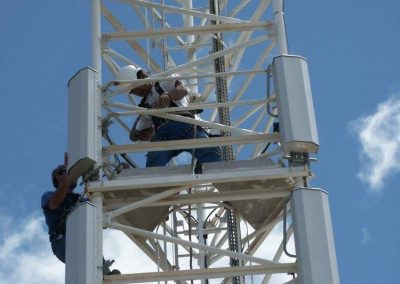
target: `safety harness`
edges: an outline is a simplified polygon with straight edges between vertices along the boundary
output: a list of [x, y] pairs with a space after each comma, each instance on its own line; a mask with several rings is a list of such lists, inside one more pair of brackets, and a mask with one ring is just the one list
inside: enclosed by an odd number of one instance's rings
[[[200, 109], [195, 109], [197, 110], [192, 110], [175, 112], [175, 114], [182, 116], [193, 118], [195, 118], [195, 114], [199, 114], [204, 110]], [[153, 116], [151, 116], [152, 121], [155, 129], [157, 129], [162, 125], [168, 122], [169, 120], [164, 118]], [[154, 82], [154, 87], [156, 91], [160, 96], [164, 93], [165, 93], [164, 89], [160, 86], [159, 82]], [[140, 103], [139, 102], [139, 107], [150, 108], [152, 107], [149, 104], [145, 102], [147, 97], [143, 97]], [[170, 100], [170, 104], [169, 107], [178, 107], [178, 105], [172, 100]]]

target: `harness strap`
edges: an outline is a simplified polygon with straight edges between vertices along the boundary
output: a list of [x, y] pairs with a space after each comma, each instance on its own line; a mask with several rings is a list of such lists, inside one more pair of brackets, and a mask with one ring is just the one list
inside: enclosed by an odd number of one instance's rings
[[[155, 130], [156, 130], [162, 125], [168, 122], [169, 120], [164, 118], [153, 116], [151, 116], [152, 121], [154, 125]], [[192, 110], [188, 111], [176, 112], [175, 114], [187, 117], [194, 118], [195, 118], [195, 114], [200, 114], [203, 110], [201, 109], [197, 109], [199, 110]], [[160, 96], [164, 93], [165, 93], [164, 89], [161, 87], [159, 82], [154, 82], [154, 87], [156, 91]], [[145, 102], [147, 98], [143, 97], [139, 105], [140, 107], [151, 108], [149, 104]], [[169, 106], [170, 108], [177, 107], [179, 106], [172, 100], [170, 100], [170, 104]]]

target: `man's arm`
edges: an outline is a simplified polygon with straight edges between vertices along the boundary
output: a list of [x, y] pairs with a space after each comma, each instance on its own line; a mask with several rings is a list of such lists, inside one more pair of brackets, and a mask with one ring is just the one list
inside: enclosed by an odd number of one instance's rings
[[62, 203], [64, 200], [66, 196], [69, 191], [70, 183], [71, 185], [70, 179], [68, 176], [64, 176], [63, 180], [61, 182], [55, 192], [49, 200], [48, 203], [48, 208], [51, 210], [57, 209]]
[[188, 93], [188, 89], [178, 80], [176, 80], [175, 83], [175, 87], [171, 91], [165, 92], [159, 97], [154, 106], [156, 108], [162, 108], [167, 107], [170, 105], [170, 101], [173, 100], [179, 100], [185, 97]]
[[[56, 209], [61, 205], [70, 189], [71, 181], [67, 173], [64, 174], [66, 175], [60, 176], [60, 178], [59, 185], [55, 192], [49, 200], [48, 203], [48, 207], [51, 211], [52, 210]], [[66, 168], [67, 170], [68, 168], [68, 155], [69, 154], [65, 153], [64, 158], [64, 164]]]
[[167, 93], [170, 99], [173, 100], [179, 100], [186, 96], [188, 94], [188, 90], [179, 80], [175, 81], [175, 88]]
[[129, 138], [133, 141], [150, 141], [154, 133], [154, 131], [151, 119], [146, 116], [144, 116], [140, 115], [135, 121], [130, 132]]
[[134, 142], [138, 141], [151, 141], [152, 138], [154, 134], [154, 130], [153, 127], [148, 127], [150, 128], [140, 129], [142, 130], [137, 130], [134, 128], [132, 128], [129, 136], [130, 140]]

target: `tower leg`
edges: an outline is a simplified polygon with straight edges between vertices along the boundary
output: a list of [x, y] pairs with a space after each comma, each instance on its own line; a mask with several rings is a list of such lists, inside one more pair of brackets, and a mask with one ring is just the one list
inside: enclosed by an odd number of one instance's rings
[[327, 192], [320, 189], [304, 188], [298, 188], [292, 193], [291, 200], [291, 207], [297, 257], [299, 278], [301, 284], [336, 284], [340, 283], [335, 250], [333, 233]]

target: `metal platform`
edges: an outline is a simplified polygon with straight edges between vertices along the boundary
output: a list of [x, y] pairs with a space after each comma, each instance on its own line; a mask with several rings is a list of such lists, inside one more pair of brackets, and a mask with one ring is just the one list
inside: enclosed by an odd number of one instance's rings
[[[261, 260], [252, 256], [255, 250], [262, 242], [267, 234], [280, 219], [283, 206], [294, 188], [293, 177], [306, 177], [311, 174], [306, 167], [284, 168], [277, 166], [269, 158], [262, 158], [248, 161], [234, 161], [202, 164], [202, 174], [195, 174], [190, 165], [132, 169], [122, 171], [115, 180], [96, 182], [90, 182], [87, 187], [88, 193], [92, 194], [101, 193], [103, 197], [104, 222], [107, 227], [121, 230], [156, 263], [165, 271], [173, 270], [173, 265], [152, 239], [166, 240], [176, 244], [201, 250], [214, 252], [209, 254], [210, 264], [225, 256], [236, 257], [244, 261], [267, 263], [273, 265], [263, 272], [272, 269], [277, 273], [281, 267], [266, 260]], [[185, 238], [174, 238], [170, 235], [161, 235], [154, 232], [158, 226], [165, 225], [166, 218], [177, 208], [183, 208], [189, 204], [212, 204], [216, 207], [228, 206], [234, 210], [254, 228], [255, 235], [249, 238], [252, 245], [245, 254], [231, 253], [222, 248], [223, 241], [220, 245], [216, 240], [213, 245], [200, 245], [189, 241]], [[135, 275], [119, 277], [122, 282], [118, 282], [115, 276], [112, 283], [141, 283], [147, 279], [150, 283], [154, 278], [147, 274]], [[172, 277], [176, 280], [185, 278], [185, 271], [181, 271], [159, 277]], [[242, 268], [235, 272], [240, 275], [257, 273], [258, 269]], [[208, 230], [215, 232], [215, 240], [224, 228], [216, 226]], [[216, 268], [215, 275], [223, 272]], [[159, 262], [160, 254], [165, 261]], [[292, 264], [291, 268], [294, 272], [296, 266]], [[142, 279], [138, 282], [131, 282], [135, 279]], [[196, 235], [197, 227], [192, 233]], [[189, 186], [194, 189], [190, 193]]]
[[[307, 168], [301, 167], [288, 169], [276, 166], [268, 159], [258, 159], [246, 161], [234, 161], [204, 164], [202, 174], [194, 174], [190, 165], [123, 170], [116, 180], [89, 183], [87, 189], [89, 193], [100, 192], [104, 195], [104, 208], [107, 213], [119, 208], [129, 206], [129, 204], [143, 204], [131, 211], [121, 215], [132, 226], [152, 231], [167, 216], [170, 206], [200, 203], [216, 203], [227, 202], [235, 209], [256, 229], [272, 220], [282, 210], [282, 199], [287, 198], [294, 186], [293, 177], [301, 177], [310, 175]], [[187, 189], [191, 187], [208, 186], [213, 186], [213, 190], [187, 194]], [[155, 199], [150, 202], [142, 202], [151, 197]]]

